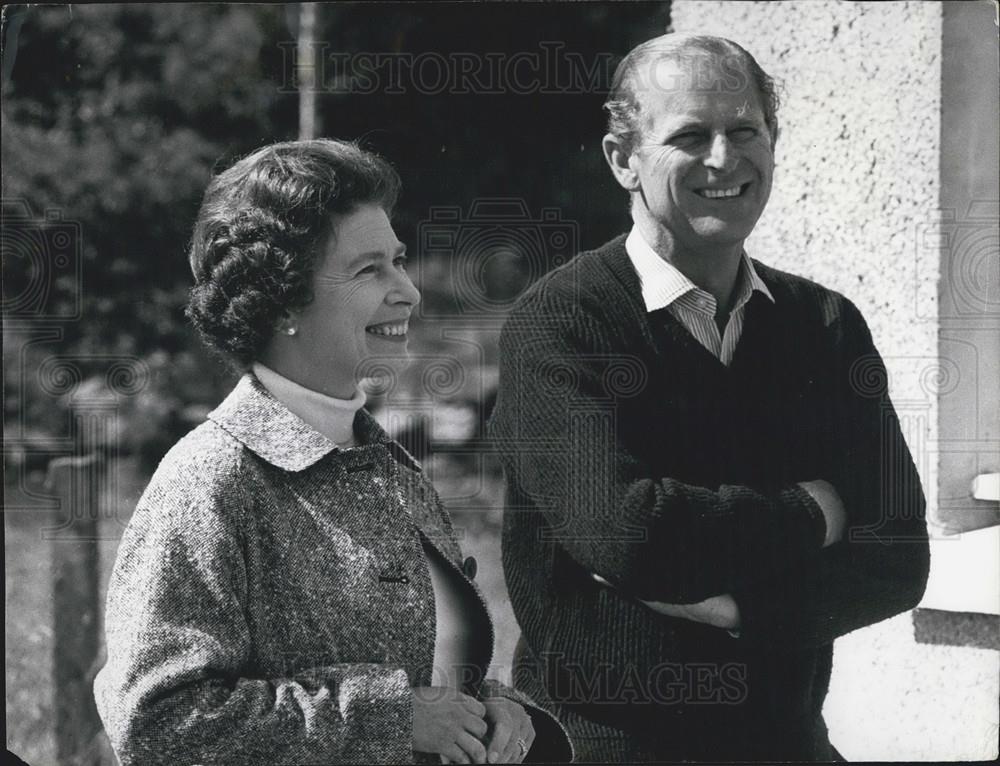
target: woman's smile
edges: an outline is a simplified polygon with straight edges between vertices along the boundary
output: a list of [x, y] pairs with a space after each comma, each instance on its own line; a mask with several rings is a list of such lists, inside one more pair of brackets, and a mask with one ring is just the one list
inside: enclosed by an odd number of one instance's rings
[[391, 341], [397, 343], [407, 341], [408, 324], [410, 320], [406, 319], [372, 325], [365, 328], [366, 333], [376, 336], [378, 338]]

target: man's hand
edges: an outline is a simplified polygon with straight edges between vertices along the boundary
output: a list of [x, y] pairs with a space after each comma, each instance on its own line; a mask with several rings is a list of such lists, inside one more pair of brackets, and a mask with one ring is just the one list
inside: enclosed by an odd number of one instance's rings
[[489, 727], [487, 747], [489, 763], [521, 763], [531, 747], [535, 737], [535, 732], [530, 718], [521, 705], [509, 699], [501, 697], [495, 697], [484, 700], [486, 711], [485, 720]]
[[[673, 604], [651, 601], [642, 601], [647, 606], [660, 614], [687, 619], [730, 630], [740, 628], [740, 615], [738, 605], [728, 593], [694, 604]], [[823, 479], [799, 483], [801, 487], [808, 493], [822, 510], [826, 524], [826, 529], [823, 547], [827, 547], [839, 541], [843, 536], [846, 525], [846, 513], [841, 499], [833, 485]]]
[[798, 483], [808, 493], [822, 510], [826, 523], [826, 530], [823, 547], [827, 547], [839, 541], [843, 536], [846, 524], [846, 513], [841, 499], [833, 485], [823, 479]]
[[482, 703], [467, 695], [446, 687], [417, 687], [411, 689], [413, 697], [413, 747], [415, 751], [440, 754], [449, 763], [467, 764], [471, 763], [482, 764], [486, 762], [486, 750], [480, 739], [486, 735], [489, 727], [484, 719], [486, 708]]
[[673, 617], [677, 617], [707, 624], [716, 627], [731, 630], [740, 628], [740, 614], [738, 606], [730, 594], [715, 596], [695, 604], [672, 604], [654, 601], [641, 601], [648, 607], [658, 613]]
[[[695, 604], [672, 604], [664, 602], [639, 600], [645, 605], [658, 613], [672, 617], [687, 619], [708, 624], [716, 627], [732, 630], [740, 627], [740, 614], [738, 606], [730, 594], [715, 596]], [[596, 573], [592, 573], [593, 579], [606, 586], [613, 588], [612, 584]]]

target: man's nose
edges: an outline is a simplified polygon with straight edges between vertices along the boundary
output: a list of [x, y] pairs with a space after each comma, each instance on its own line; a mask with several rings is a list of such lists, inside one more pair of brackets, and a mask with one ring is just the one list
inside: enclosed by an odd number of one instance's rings
[[712, 138], [705, 161], [705, 164], [709, 167], [720, 172], [726, 173], [734, 169], [738, 160], [733, 146], [728, 137], [724, 134], [716, 134]]

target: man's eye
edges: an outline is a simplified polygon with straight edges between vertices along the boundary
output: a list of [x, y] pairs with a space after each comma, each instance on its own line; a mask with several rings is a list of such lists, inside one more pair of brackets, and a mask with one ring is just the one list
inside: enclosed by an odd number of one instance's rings
[[692, 144], [700, 140], [701, 134], [695, 131], [687, 131], [675, 135], [670, 139], [671, 143], [686, 145], [688, 144]]
[[370, 264], [358, 271], [357, 275], [362, 275], [375, 273], [377, 269], [376, 264]]
[[394, 259], [394, 265], [399, 268], [406, 269], [408, 261], [408, 257], [404, 255], [400, 255]]
[[730, 132], [731, 137], [736, 140], [747, 140], [756, 136], [758, 133], [757, 129], [753, 127], [741, 127]]

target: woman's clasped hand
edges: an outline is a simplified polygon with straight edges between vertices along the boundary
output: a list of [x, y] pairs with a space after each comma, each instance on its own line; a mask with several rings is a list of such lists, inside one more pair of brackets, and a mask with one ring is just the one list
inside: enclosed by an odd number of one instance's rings
[[464, 764], [505, 763], [521, 763], [530, 748], [536, 735], [530, 718], [521, 705], [509, 699], [498, 697], [480, 701], [451, 688], [432, 686], [413, 688], [413, 750], [439, 754], [444, 763]]

